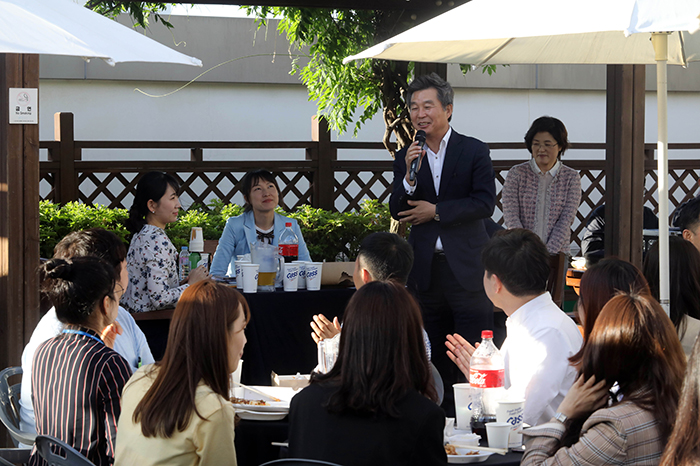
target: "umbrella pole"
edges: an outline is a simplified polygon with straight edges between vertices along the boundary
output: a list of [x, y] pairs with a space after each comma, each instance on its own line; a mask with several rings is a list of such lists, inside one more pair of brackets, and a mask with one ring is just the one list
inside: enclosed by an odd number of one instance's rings
[[657, 67], [657, 101], [658, 139], [657, 147], [658, 157], [658, 191], [659, 213], [659, 301], [666, 313], [670, 315], [670, 286], [669, 267], [668, 182], [668, 163], [667, 78], [668, 40], [669, 33], [652, 33], [652, 42], [655, 52]]

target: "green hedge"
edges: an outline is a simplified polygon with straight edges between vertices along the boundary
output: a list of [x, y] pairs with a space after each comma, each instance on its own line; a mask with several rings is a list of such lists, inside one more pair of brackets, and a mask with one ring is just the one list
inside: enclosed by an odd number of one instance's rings
[[[365, 200], [362, 205], [360, 211], [347, 213], [334, 212], [303, 206], [291, 213], [279, 212], [297, 220], [312, 258], [319, 261], [354, 260], [362, 239], [370, 233], [380, 231], [389, 231], [390, 217], [387, 205], [374, 200]], [[128, 244], [130, 236], [124, 225], [128, 215], [127, 209], [112, 209], [102, 206], [92, 206], [75, 202], [61, 206], [44, 200], [40, 204], [40, 257], [52, 257], [55, 244], [69, 232], [88, 228], [101, 227], [113, 231]], [[189, 235], [192, 227], [202, 227], [205, 239], [220, 239], [226, 220], [243, 212], [243, 207], [215, 200], [206, 206], [194, 206], [187, 211], [182, 211], [178, 222], [167, 226], [166, 230], [171, 240], [178, 250], [189, 243]]]

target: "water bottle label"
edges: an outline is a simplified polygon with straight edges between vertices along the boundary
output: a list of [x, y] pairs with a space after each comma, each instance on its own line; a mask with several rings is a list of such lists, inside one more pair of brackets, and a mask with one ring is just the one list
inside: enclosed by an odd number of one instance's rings
[[495, 388], [504, 386], [504, 369], [490, 370], [477, 370], [470, 368], [469, 382], [472, 387], [481, 388]]
[[298, 256], [298, 244], [282, 244], [278, 246], [278, 251], [281, 256]]

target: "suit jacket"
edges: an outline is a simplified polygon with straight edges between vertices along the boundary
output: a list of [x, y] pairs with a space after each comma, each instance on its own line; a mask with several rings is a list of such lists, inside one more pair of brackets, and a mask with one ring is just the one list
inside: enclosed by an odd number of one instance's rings
[[[235, 275], [235, 264], [236, 256], [250, 253], [250, 243], [257, 242], [257, 236], [253, 210], [228, 219], [216, 250], [210, 269], [211, 274], [215, 276]], [[285, 228], [285, 222], [292, 222], [292, 228], [299, 240], [298, 260], [311, 261], [308, 250], [296, 220], [275, 213], [274, 220], [274, 232], [273, 245], [278, 245], [278, 240]]]
[[330, 414], [325, 406], [334, 388], [317, 383], [313, 383], [292, 398], [289, 416], [289, 447], [290, 457], [329, 461], [348, 466], [382, 466], [391, 465], [414, 466], [430, 466], [445, 465], [447, 459], [443, 444], [443, 432], [445, 424], [445, 415], [440, 407], [414, 390], [409, 391], [396, 405], [399, 414], [398, 418], [375, 418], [348, 413], [340, 414]]
[[489, 239], [483, 219], [490, 218], [494, 210], [496, 198], [495, 177], [487, 145], [479, 140], [459, 134], [453, 130], [447, 145], [438, 195], [435, 191], [432, 174], [427, 160], [423, 160], [417, 176], [416, 190], [412, 196], [407, 196], [403, 183], [406, 172], [405, 155], [407, 147], [397, 153], [393, 164], [394, 174], [393, 190], [390, 200], [390, 209], [393, 217], [399, 221], [398, 211], [407, 210], [406, 200], [424, 200], [437, 205], [441, 220], [412, 226], [409, 241], [414, 250], [414, 264], [408, 281], [420, 291], [426, 291], [430, 285], [430, 272], [436, 239], [440, 236], [449, 266], [460, 284], [469, 291], [482, 289], [483, 269], [480, 258], [481, 249]]

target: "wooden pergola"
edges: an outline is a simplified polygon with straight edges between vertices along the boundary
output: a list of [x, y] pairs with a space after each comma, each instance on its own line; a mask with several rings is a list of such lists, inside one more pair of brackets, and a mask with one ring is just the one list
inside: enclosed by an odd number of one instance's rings
[[[19, 365], [23, 348], [39, 320], [39, 285], [36, 271], [39, 260], [39, 125], [10, 125], [8, 119], [8, 89], [18, 87], [39, 88], [39, 57], [35, 55], [0, 54], [0, 368]], [[644, 111], [645, 67], [637, 65], [609, 65], [607, 74], [606, 157], [606, 218], [617, 220], [606, 224], [606, 253], [641, 265], [643, 188], [644, 174]], [[467, 1], [463, 0], [448, 1], [442, 0], [258, 0], [248, 3], [265, 6], [284, 6], [384, 10], [405, 10], [416, 25]], [[446, 65], [418, 64], [417, 73], [436, 71], [446, 78]], [[204, 4], [234, 4], [233, 0], [193, 0], [187, 3]], [[62, 154], [62, 160], [68, 160], [72, 154]]]

